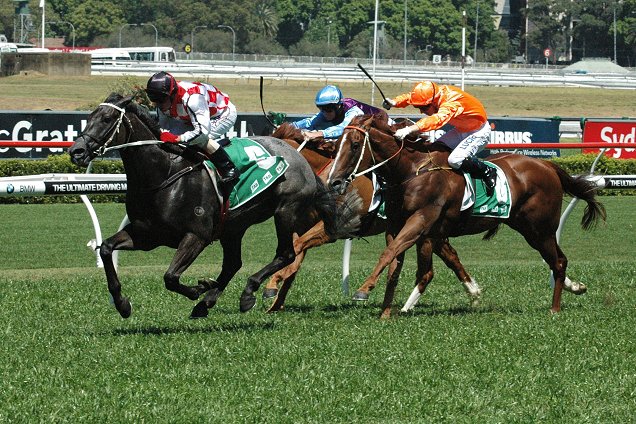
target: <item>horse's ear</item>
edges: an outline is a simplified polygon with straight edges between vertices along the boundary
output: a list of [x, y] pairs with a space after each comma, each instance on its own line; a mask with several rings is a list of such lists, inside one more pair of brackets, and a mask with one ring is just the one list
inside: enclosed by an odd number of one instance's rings
[[388, 115], [385, 111], [381, 110], [373, 116], [376, 123], [376, 126], [380, 128], [387, 128], [388, 126]]
[[122, 98], [118, 103], [118, 106], [124, 108], [133, 100], [133, 96], [131, 95], [132, 96], [127, 96]]
[[104, 103], [114, 103], [119, 101], [122, 97], [121, 95], [115, 92], [111, 92], [105, 100]]

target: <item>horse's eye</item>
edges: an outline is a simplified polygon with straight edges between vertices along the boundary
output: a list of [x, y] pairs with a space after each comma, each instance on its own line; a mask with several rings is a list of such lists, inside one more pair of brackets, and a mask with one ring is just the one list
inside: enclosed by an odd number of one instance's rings
[[357, 152], [357, 149], [358, 151], [360, 147], [360, 143], [358, 142], [352, 142], [351, 145], [351, 150], [355, 152]]

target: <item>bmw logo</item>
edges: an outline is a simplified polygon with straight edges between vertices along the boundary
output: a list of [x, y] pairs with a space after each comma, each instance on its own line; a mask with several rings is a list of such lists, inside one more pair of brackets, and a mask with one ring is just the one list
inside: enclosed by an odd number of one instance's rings
[[10, 194], [14, 192], [14, 186], [12, 184], [8, 184], [6, 189], [8, 194]]

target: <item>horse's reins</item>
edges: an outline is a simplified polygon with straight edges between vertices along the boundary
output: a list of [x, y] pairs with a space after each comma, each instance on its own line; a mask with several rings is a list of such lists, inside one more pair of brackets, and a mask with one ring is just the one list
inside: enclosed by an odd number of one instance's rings
[[[138, 146], [162, 144], [162, 140], [144, 140], [133, 142], [128, 142], [116, 146], [108, 147], [118, 133], [125, 116], [127, 124], [130, 129], [128, 136], [128, 141], [134, 131], [131, 123], [129, 119], [126, 115], [125, 109], [110, 103], [100, 103], [100, 106], [108, 106], [120, 112], [117, 122], [113, 125], [113, 129], [109, 129], [107, 134], [112, 131], [111, 135], [108, 139], [97, 151], [97, 156], [102, 156], [108, 152], [125, 148]], [[169, 186], [185, 175], [203, 166], [203, 161], [201, 162], [184, 168], [170, 176], [157, 187], [145, 190], [147, 192], [154, 192], [162, 190]], [[222, 227], [229, 207], [229, 197], [225, 201], [221, 201], [221, 210], [220, 227]], [[83, 134], [96, 141], [99, 140], [91, 134]], [[185, 150], [185, 146], [179, 144]]]
[[[363, 148], [356, 164], [352, 172], [346, 180], [350, 182], [356, 178], [360, 176], [364, 175], [384, 165], [400, 154], [404, 147], [404, 139], [401, 140], [402, 143], [399, 149], [392, 155], [388, 158], [381, 162], [377, 163], [363, 171], [357, 172], [360, 166], [365, 152], [367, 145], [374, 161], [375, 160], [369, 137], [369, 131], [359, 127], [353, 126], [346, 126], [345, 129], [352, 129], [360, 131], [364, 134]], [[335, 160], [337, 161], [340, 152], [340, 148]], [[344, 143], [346, 137], [341, 141]]]

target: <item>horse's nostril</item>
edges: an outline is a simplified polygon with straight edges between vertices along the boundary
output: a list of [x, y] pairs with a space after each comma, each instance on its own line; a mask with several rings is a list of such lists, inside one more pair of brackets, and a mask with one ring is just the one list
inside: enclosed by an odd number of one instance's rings
[[344, 181], [340, 179], [336, 179], [338, 180], [334, 180], [331, 184], [331, 186], [338, 194], [342, 194], [345, 192], [346, 188], [346, 184], [344, 184]]

